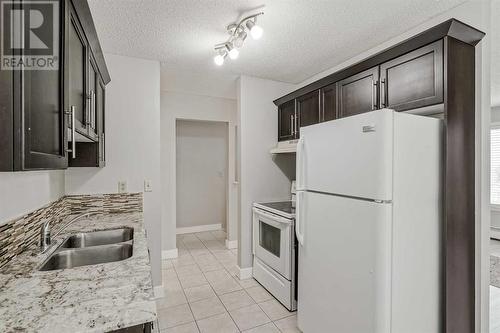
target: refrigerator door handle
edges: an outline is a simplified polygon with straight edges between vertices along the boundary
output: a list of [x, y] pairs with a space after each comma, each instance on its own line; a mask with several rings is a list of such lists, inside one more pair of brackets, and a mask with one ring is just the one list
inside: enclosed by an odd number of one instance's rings
[[297, 151], [296, 155], [297, 159], [296, 166], [297, 164], [296, 189], [297, 191], [306, 189], [305, 188], [305, 181], [304, 183], [305, 175], [305, 160], [304, 156], [305, 152], [304, 146], [305, 148], [305, 137], [301, 136], [298, 142], [297, 147]]
[[296, 220], [295, 231], [297, 239], [300, 245], [303, 246], [304, 244], [304, 236], [301, 230], [302, 218], [301, 213], [302, 215], [302, 207], [301, 209], [303, 191], [297, 191], [296, 196]]

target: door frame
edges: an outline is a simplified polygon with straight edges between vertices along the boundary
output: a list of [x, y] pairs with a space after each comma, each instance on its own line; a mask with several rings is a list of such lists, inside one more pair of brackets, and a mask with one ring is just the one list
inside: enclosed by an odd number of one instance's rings
[[[173, 136], [176, 138], [177, 125], [178, 121], [186, 121], [209, 122], [225, 123], [227, 127], [227, 166], [226, 189], [226, 234], [225, 245], [227, 249], [233, 249], [237, 248], [238, 227], [237, 212], [238, 207], [237, 203], [238, 199], [237, 195], [239, 183], [236, 172], [236, 125], [235, 121], [226, 119], [218, 119], [197, 117], [195, 118], [176, 116], [172, 118], [173, 124]], [[177, 215], [176, 209], [177, 197], [176, 198], [177, 188], [177, 178], [176, 158], [177, 150], [175, 142], [172, 147], [172, 159], [173, 175], [171, 192], [172, 204], [172, 217], [175, 222]]]

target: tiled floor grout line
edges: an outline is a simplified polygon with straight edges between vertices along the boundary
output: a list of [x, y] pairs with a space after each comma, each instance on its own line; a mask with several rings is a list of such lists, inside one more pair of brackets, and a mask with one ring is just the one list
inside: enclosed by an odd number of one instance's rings
[[[215, 290], [207, 278], [206, 273], [213, 271], [220, 270], [218, 269], [204, 272], [199, 265], [194, 256], [190, 253], [190, 255], [193, 259], [197, 267], [202, 273], [204, 277], [207, 281], [207, 283], [228, 314], [238, 331], [241, 332], [233, 317], [231, 315], [228, 308], [225, 306], [220, 297]], [[214, 256], [218, 263], [221, 264], [223, 270], [232, 278], [234, 277], [227, 270], [220, 260], [216, 257], [210, 249], [208, 249], [202, 239], [201, 239], [195, 234], [196, 237], [210, 253], [210, 254]], [[201, 332], [197, 322], [198, 321], [195, 317], [191, 307], [191, 304], [187, 298], [187, 296], [184, 289], [181, 284], [181, 287], [188, 303], [187, 303], [193, 316], [196, 325], [199, 331]], [[210, 316], [205, 318], [201, 318], [200, 320], [207, 319], [218, 315], [213, 315], [215, 316]], [[180, 282], [180, 280], [176, 269], [176, 274]], [[187, 247], [183, 241], [182, 240], [183, 245]], [[189, 249], [188, 248], [188, 252], [190, 252]], [[174, 268], [175, 269], [175, 265]]]
[[[279, 332], [283, 332], [275, 322], [293, 316], [295, 313], [290, 313], [284, 317], [272, 320], [261, 305], [249, 294], [247, 290], [240, 282], [237, 276], [233, 275], [228, 267], [231, 267], [231, 260], [237, 260], [237, 256], [231, 250], [226, 248], [224, 243], [217, 236], [210, 232], [212, 239], [201, 239], [199, 233], [186, 234], [178, 238], [179, 248], [184, 253], [178, 258], [188, 255], [192, 263], [180, 265], [176, 265], [169, 259], [174, 272], [192, 316], [195, 324], [198, 331], [201, 332], [200, 326], [198, 325], [198, 321], [208, 319], [223, 314], [218, 314], [198, 319], [195, 317], [191, 303], [206, 300], [213, 296], [190, 302], [186, 293], [186, 289], [205, 286], [203, 285], [185, 288], [181, 282], [181, 278], [178, 271], [181, 267], [195, 266], [202, 274], [206, 282], [210, 289], [222, 305], [231, 320], [235, 326], [238, 332], [242, 332], [229, 310], [222, 300], [222, 296], [241, 291], [252, 300], [253, 304], [238, 307], [231, 310], [232, 311], [252, 306], [256, 304], [269, 321], [268, 322], [249, 329], [254, 329], [272, 323], [273, 327]], [[233, 281], [237, 283], [240, 289], [223, 293], [219, 295], [212, 284], [207, 277], [207, 272], [224, 271]], [[204, 271], [199, 263], [201, 261], [198, 257], [206, 255], [214, 259], [220, 267]], [[213, 241], [219, 242], [221, 249], [216, 246], [211, 249], [207, 247], [207, 243]], [[187, 235], [195, 236], [188, 248], [188, 246], [184, 240]], [[232, 258], [226, 260], [226, 254], [216, 255], [217, 252], [223, 253], [224, 252], [231, 254]], [[189, 323], [186, 323], [167, 328], [170, 329]], [[270, 300], [265, 300], [260, 303], [264, 303]]]
[[[246, 289], [241, 286], [238, 281], [236, 281], [240, 286], [243, 289], [241, 289], [247, 296], [251, 298], [254, 303], [255, 304], [262, 310], [264, 314], [269, 320], [269, 322], [259, 326], [256, 327], [258, 327], [266, 325], [270, 322], [275, 326], [275, 325], [272, 320], [265, 312], [259, 304], [251, 297], [246, 290]], [[238, 326], [235, 320], [231, 314], [229, 309], [226, 306], [220, 297], [224, 295], [226, 295], [224, 294], [219, 295], [215, 293], [231, 318], [240, 332], [242, 332], [242, 331]], [[230, 277], [234, 279], [234, 276], [228, 271], [227, 270], [221, 261], [214, 255], [214, 256], [219, 263], [223, 266], [224, 270], [228, 273]], [[239, 307], [232, 310], [230, 311], [238, 310], [238, 309], [246, 307], [247, 306], [241, 306], [243, 307]], [[213, 253], [209, 248], [208, 250], [213, 254]], [[200, 239], [204, 245], [203, 240]], [[227, 294], [231, 293], [233, 292], [228, 292]], [[214, 288], [210, 285], [212, 289]], [[205, 277], [206, 279], [206, 274]], [[233, 291], [236, 292], [238, 291]]]
[[[180, 285], [188, 306], [190, 310], [194, 320], [194, 322], [197, 328], [198, 332], [201, 332], [200, 327], [199, 327], [193, 311], [185, 290], [180, 281], [181, 280], [175, 267], [176, 266], [173, 266], [177, 276]], [[185, 246], [184, 242], [185, 241], [181, 240], [182, 244]], [[196, 265], [198, 266], [197, 263]]]
[[[204, 274], [208, 272], [202, 272], [210, 287], [225, 309], [232, 321], [236, 328], [237, 328], [238, 332], [242, 332], [241, 331], [233, 317], [231, 315], [229, 310], [224, 303], [220, 297], [222, 295], [218, 295], [217, 293], [211, 284], [208, 280], [206, 275]], [[222, 265], [223, 269], [232, 277], [231, 275], [217, 258], [217, 257], [214, 256], [218, 262]]]

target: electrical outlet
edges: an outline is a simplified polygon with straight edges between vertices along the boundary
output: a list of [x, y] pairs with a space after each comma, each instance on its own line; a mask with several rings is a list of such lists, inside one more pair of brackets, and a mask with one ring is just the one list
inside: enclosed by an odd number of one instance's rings
[[144, 192], [151, 192], [153, 191], [152, 186], [152, 182], [149, 180], [144, 180]]
[[118, 184], [118, 193], [126, 193], [127, 191], [127, 182], [125, 181], [119, 181]]

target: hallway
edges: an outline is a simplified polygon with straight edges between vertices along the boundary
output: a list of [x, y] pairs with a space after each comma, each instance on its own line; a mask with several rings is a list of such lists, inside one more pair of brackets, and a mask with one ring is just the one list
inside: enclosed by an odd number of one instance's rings
[[263, 333], [293, 333], [300, 332], [296, 327], [296, 315], [285, 308], [253, 279], [240, 281], [237, 277], [237, 250], [227, 250], [224, 245], [225, 231], [214, 231], [191, 234], [177, 235], [179, 258], [162, 261], [162, 273], [164, 292], [163, 297], [157, 299], [158, 315], [161, 333], [227, 333], [240, 332]]

